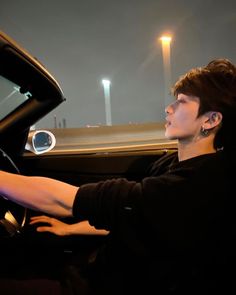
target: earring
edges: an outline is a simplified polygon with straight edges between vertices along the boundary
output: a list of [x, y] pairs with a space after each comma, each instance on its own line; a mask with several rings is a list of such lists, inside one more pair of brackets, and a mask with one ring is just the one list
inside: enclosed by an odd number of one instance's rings
[[209, 131], [207, 128], [206, 130], [204, 126], [202, 126], [200, 132], [203, 137], [204, 137], [208, 136], [209, 132]]

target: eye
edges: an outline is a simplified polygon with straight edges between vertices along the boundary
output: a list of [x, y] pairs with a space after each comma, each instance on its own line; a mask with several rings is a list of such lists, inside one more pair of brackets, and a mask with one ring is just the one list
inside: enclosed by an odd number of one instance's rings
[[176, 102], [180, 104], [180, 103], [184, 103], [187, 102], [183, 99], [181, 97], [179, 100], [178, 98]]

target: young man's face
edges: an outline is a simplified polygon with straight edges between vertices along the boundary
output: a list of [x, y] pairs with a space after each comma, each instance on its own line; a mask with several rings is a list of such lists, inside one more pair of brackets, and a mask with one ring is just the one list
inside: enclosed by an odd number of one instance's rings
[[197, 97], [185, 95], [180, 93], [175, 101], [165, 108], [166, 114], [166, 122], [165, 129], [166, 127], [165, 136], [169, 139], [185, 140], [187, 141], [192, 140], [199, 135], [201, 127], [203, 124], [203, 118], [201, 117], [197, 118], [200, 102], [199, 98]]

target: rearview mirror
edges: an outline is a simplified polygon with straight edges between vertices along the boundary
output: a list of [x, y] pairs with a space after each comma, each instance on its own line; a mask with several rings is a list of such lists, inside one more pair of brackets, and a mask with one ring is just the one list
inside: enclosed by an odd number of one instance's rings
[[38, 155], [38, 154], [42, 154], [47, 152], [53, 149], [56, 143], [56, 139], [54, 135], [50, 131], [44, 130], [36, 130], [38, 131], [32, 130], [34, 131], [30, 131], [27, 142], [25, 148], [26, 149]]

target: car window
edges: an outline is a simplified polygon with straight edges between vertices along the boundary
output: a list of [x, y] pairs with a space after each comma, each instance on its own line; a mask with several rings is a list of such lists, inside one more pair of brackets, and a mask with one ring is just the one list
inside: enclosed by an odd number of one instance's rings
[[25, 93], [21, 93], [20, 88], [19, 86], [15, 84], [11, 81], [0, 75], [0, 90], [1, 88], [0, 97], [0, 120], [7, 116], [7, 115], [27, 100], [31, 97], [31, 96], [30, 92]]

